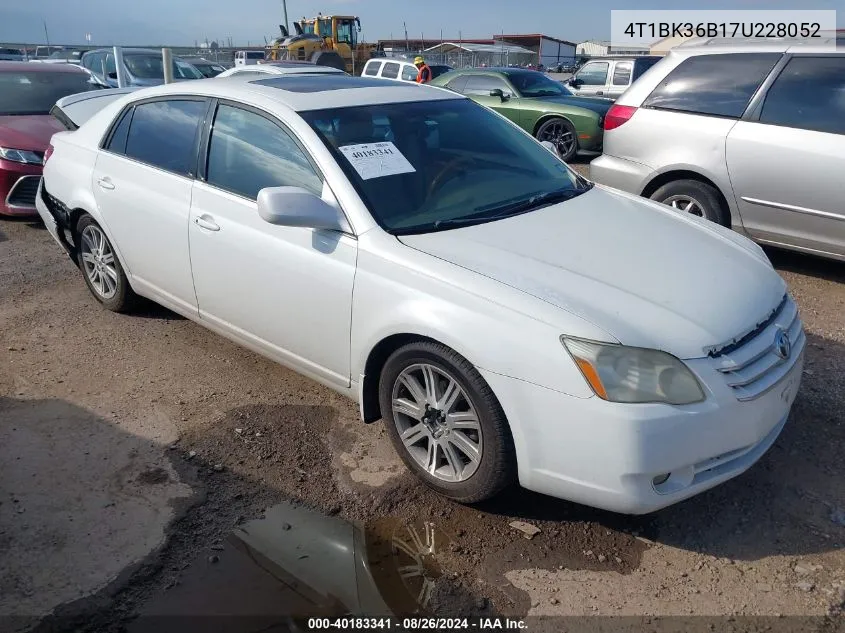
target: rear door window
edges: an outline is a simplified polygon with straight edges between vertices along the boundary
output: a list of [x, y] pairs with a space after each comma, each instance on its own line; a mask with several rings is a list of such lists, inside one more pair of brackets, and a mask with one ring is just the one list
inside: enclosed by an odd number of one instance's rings
[[584, 65], [575, 77], [582, 85], [590, 86], [591, 85], [606, 85], [609, 66], [609, 62], [591, 62]]
[[760, 117], [760, 123], [845, 135], [845, 56], [830, 57], [798, 57], [791, 59], [772, 85], [766, 96]]
[[400, 69], [400, 64], [395, 62], [388, 62], [384, 64], [381, 76], [385, 78], [389, 78], [394, 79], [398, 78]]
[[613, 72], [612, 81], [612, 85], [617, 86], [627, 86], [631, 80], [633, 62], [616, 62]]
[[686, 59], [667, 75], [643, 103], [643, 107], [733, 118], [741, 117], [753, 95], [781, 57], [781, 53], [738, 53], [724, 54], [700, 55]]
[[414, 66], [408, 65], [403, 65], [402, 72], [402, 79], [406, 81], [416, 81], [419, 72]]
[[207, 107], [206, 100], [178, 100], [174, 99], [143, 103], [135, 107], [126, 142], [126, 156], [159, 168], [181, 175], [193, 175], [196, 163], [196, 139], [199, 126]]
[[363, 74], [367, 76], [377, 76], [378, 72], [382, 65], [382, 62], [371, 62], [366, 65], [365, 69]]
[[129, 107], [122, 115], [119, 122], [114, 128], [110, 138], [108, 140], [105, 149], [114, 153], [125, 154], [126, 145], [133, 109]]

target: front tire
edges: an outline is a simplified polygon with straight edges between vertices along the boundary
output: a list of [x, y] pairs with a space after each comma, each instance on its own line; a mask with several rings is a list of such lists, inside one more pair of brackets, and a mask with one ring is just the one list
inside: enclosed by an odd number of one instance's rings
[[718, 191], [709, 184], [697, 180], [687, 179], [682, 179], [670, 182], [662, 186], [653, 193], [650, 198], [674, 208], [679, 211], [692, 214], [730, 228], [730, 218], [723, 208]]
[[407, 467], [430, 487], [441, 494], [462, 503], [474, 503], [494, 496], [515, 480], [516, 462], [512, 438], [503, 410], [489, 386], [472, 364], [453, 350], [439, 343], [424, 341], [402, 346], [389, 357], [380, 376], [379, 391], [381, 409], [387, 430], [397, 452]]
[[557, 149], [559, 157], [564, 161], [567, 162], [576, 156], [578, 149], [577, 133], [573, 125], [566, 119], [556, 117], [543, 122], [537, 130], [535, 136], [538, 141], [548, 141], [554, 144]]
[[130, 310], [136, 303], [137, 297], [131, 287], [112, 246], [104, 231], [89, 214], [83, 214], [77, 224], [78, 263], [86, 284], [93, 295], [103, 306], [112, 311], [123, 312]]

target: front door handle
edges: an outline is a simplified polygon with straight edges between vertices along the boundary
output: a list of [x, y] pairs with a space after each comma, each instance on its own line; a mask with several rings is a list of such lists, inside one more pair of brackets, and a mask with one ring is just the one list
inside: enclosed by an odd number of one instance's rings
[[194, 219], [195, 224], [204, 229], [211, 231], [219, 231], [220, 229], [219, 225], [216, 224], [211, 216], [207, 214], [204, 214]]
[[98, 184], [102, 189], [107, 190], [114, 190], [115, 186], [109, 177], [104, 177], [97, 180]]
[[597, 91], [596, 94], [598, 95], [602, 95], [605, 93], [602, 91]]

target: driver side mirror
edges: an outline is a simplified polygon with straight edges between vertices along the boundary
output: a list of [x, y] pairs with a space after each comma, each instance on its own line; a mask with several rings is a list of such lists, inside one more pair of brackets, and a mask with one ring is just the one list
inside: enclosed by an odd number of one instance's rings
[[580, 86], [582, 82], [578, 79], [575, 77], [571, 77], [568, 81], [568, 85], [569, 85], [576, 88], [580, 87]]
[[115, 71], [111, 72], [109, 72], [107, 76], [110, 79], [116, 80], [117, 78], [117, 72]]
[[348, 231], [347, 224], [340, 211], [309, 191], [298, 187], [268, 187], [259, 191], [257, 198], [257, 208], [259, 216], [268, 223], [281, 226], [298, 227], [338, 231]]
[[492, 97], [499, 97], [503, 102], [510, 98], [510, 94], [505, 92], [501, 89], [492, 89], [489, 94]]

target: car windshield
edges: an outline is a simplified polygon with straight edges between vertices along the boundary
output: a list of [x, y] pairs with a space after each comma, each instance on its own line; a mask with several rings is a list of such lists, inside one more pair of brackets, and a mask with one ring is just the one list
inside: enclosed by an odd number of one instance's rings
[[31, 115], [48, 114], [50, 110], [57, 100], [69, 95], [89, 91], [98, 87], [90, 82], [86, 73], [52, 72], [41, 71], [35, 72], [0, 72], [0, 115]]
[[[163, 79], [163, 63], [161, 55], [151, 54], [124, 54], [124, 61], [130, 73], [135, 77], [142, 79]], [[199, 79], [204, 77], [199, 72], [184, 61], [173, 59], [173, 70], [174, 78], [179, 79]]]
[[521, 72], [523, 73], [508, 73], [508, 77], [510, 81], [522, 97], [530, 98], [535, 97], [558, 96], [568, 96], [572, 94], [559, 82], [553, 80], [541, 73]]
[[525, 212], [576, 196], [590, 188], [591, 184], [574, 174], [558, 158], [501, 116], [468, 100], [450, 100], [376, 105], [302, 112], [302, 116], [321, 137], [347, 174], [378, 223], [392, 234], [424, 233], [486, 222]]

